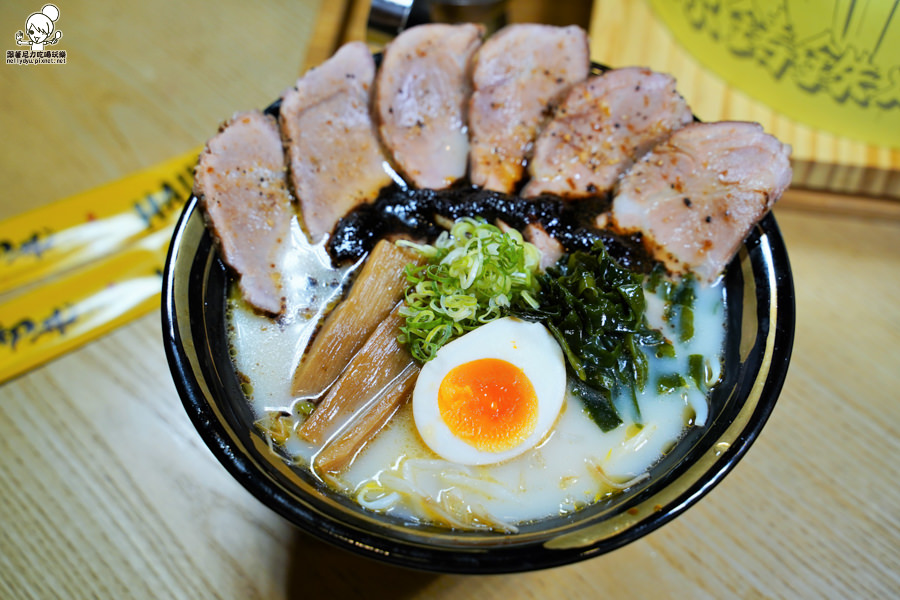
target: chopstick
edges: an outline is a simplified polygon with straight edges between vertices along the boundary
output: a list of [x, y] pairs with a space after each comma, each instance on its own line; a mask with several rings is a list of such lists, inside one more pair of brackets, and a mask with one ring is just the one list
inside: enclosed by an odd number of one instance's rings
[[0, 263], [0, 301], [5, 301], [4, 295], [60, 275], [71, 269], [102, 259], [173, 222], [191, 193], [194, 167], [200, 148], [189, 152], [95, 189], [89, 190], [0, 222], [0, 238], [3, 242], [3, 259]]
[[193, 185], [193, 168], [199, 152], [199, 148], [111, 183], [0, 222], [0, 242], [3, 252], [0, 264], [0, 382], [13, 378], [158, 307], [165, 256], [174, 227]]
[[61, 277], [55, 278], [14, 297], [0, 305], [0, 381], [6, 381], [55, 358], [159, 307], [165, 256], [174, 228], [173, 223], [159, 229], [113, 254]]

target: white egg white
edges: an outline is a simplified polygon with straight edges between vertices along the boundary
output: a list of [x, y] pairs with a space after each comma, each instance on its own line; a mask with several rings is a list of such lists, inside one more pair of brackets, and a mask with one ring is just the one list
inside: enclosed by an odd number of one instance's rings
[[[419, 375], [413, 395], [413, 413], [415, 425], [422, 439], [429, 448], [444, 459], [463, 465], [483, 465], [503, 462], [519, 455], [538, 444], [548, 433], [558, 418], [566, 393], [566, 372], [563, 353], [555, 339], [543, 325], [506, 317], [482, 326], [449, 343], [439, 350], [435, 358], [424, 365]], [[438, 404], [438, 391], [443, 380], [452, 369], [469, 362], [489, 358], [507, 361], [522, 370], [533, 386], [537, 400], [537, 417], [534, 429], [521, 443], [507, 450], [496, 452], [480, 450], [455, 435], [442, 419]]]
[[[625, 422], [613, 431], [602, 432], [584, 410], [581, 400], [566, 392], [562, 410], [548, 435], [530, 450], [496, 465], [466, 466], [435, 457], [432, 450], [425, 446], [413, 423], [412, 402], [404, 405], [378, 435], [374, 437], [340, 478], [329, 483], [358, 501], [360, 490], [368, 490], [381, 506], [363, 505], [411, 523], [426, 522], [454, 526], [452, 521], [440, 519], [440, 502], [449, 497], [445, 510], [455, 519], [475, 518], [468, 527], [500, 527], [569, 513], [595, 502], [609, 493], [608, 479], [621, 483], [643, 473], [673, 447], [687, 427], [702, 426], [708, 417], [708, 399], [702, 391], [692, 388], [671, 394], [660, 393], [654, 383], [660, 375], [676, 372], [686, 375], [688, 355], [700, 354], [708, 358], [714, 381], [721, 372], [725, 319], [723, 284], [698, 287], [695, 308], [695, 337], [683, 343], [663, 317], [664, 301], [648, 293], [647, 321], [674, 342], [676, 358], [648, 356], [650, 385], [637, 395], [644, 428], [636, 428], [630, 393], [613, 398]], [[331, 269], [323, 244], [311, 246], [296, 221], [292, 225], [291, 263], [284, 266], [287, 303], [286, 317], [276, 322], [261, 316], [242, 302], [230, 301], [227, 313], [230, 346], [236, 369], [249, 379], [252, 394], [249, 398], [256, 416], [264, 417], [270, 409], [289, 410], [293, 402], [292, 377], [296, 364], [327, 307], [340, 297], [341, 285], [348, 281], [348, 271]], [[308, 465], [318, 448], [292, 436], [284, 449], [298, 465]], [[549, 369], [550, 361], [540, 358], [540, 372]], [[467, 354], [460, 361], [474, 360]]]

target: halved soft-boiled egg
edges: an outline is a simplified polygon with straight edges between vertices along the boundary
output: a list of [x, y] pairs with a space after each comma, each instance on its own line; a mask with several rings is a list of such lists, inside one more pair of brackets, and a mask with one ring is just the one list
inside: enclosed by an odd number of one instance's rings
[[533, 447], [546, 436], [556, 421], [563, 404], [566, 385], [566, 374], [563, 354], [555, 339], [542, 325], [507, 317], [486, 324], [445, 345], [421, 370], [413, 394], [413, 411], [416, 428], [428, 447], [446, 460], [465, 465], [492, 464], [510, 459]]

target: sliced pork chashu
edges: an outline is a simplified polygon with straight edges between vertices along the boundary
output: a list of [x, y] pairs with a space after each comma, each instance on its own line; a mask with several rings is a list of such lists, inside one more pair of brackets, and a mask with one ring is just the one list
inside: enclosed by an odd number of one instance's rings
[[613, 202], [609, 223], [613, 229], [625, 235], [640, 232], [647, 249], [673, 273], [692, 271], [703, 281], [713, 281], [723, 271], [755, 224], [766, 214], [791, 182], [790, 148], [764, 132], [760, 124], [743, 122], [691, 123], [678, 130], [635, 164], [622, 178]]
[[531, 179], [523, 190], [523, 196], [532, 197], [547, 193], [572, 198], [595, 196], [608, 192], [614, 185], [619, 175], [625, 171], [641, 156], [676, 129], [692, 121], [691, 111], [676, 89], [676, 82], [671, 76], [641, 68], [632, 67], [613, 70], [574, 85], [552, 119], [541, 132], [535, 143], [534, 155], [529, 164]]
[[572, 84], [587, 78], [590, 65], [587, 33], [577, 26], [561, 27], [530, 24], [517, 24], [506, 27], [487, 40], [476, 53], [473, 80], [474, 91], [470, 103], [469, 121], [471, 141], [470, 160], [470, 178], [474, 184], [499, 192], [511, 193], [523, 175], [525, 163], [540, 126], [546, 119], [552, 107]]
[[370, 113], [370, 100], [375, 71], [374, 61], [367, 47], [361, 42], [351, 42], [341, 47], [329, 60], [307, 72], [282, 98], [280, 120], [289, 160], [291, 182], [300, 204], [306, 229], [312, 241], [316, 242], [332, 231], [338, 220], [359, 204], [372, 201], [391, 180], [383, 165], [385, 160]]
[[523, 238], [528, 242], [532, 244], [541, 252], [540, 267], [541, 271], [545, 271], [549, 267], [554, 265], [564, 254], [565, 250], [561, 243], [550, 235], [540, 223], [534, 222], [527, 225], [522, 229]]
[[376, 80], [375, 110], [380, 124], [381, 136], [396, 165], [409, 182], [419, 188], [444, 189], [466, 175], [469, 150], [467, 123], [467, 105], [471, 95], [470, 60], [480, 43], [485, 28], [471, 24], [455, 25], [427, 24], [406, 30], [387, 46]]
[[218, 134], [210, 139], [200, 156], [195, 171], [194, 193], [200, 198], [209, 225], [220, 246], [224, 261], [238, 273], [240, 289], [245, 300], [257, 309], [276, 315], [283, 310], [284, 301], [280, 268], [288, 239], [291, 219], [294, 213], [285, 175], [285, 162], [279, 130], [274, 119], [259, 112], [241, 113], [222, 126]]

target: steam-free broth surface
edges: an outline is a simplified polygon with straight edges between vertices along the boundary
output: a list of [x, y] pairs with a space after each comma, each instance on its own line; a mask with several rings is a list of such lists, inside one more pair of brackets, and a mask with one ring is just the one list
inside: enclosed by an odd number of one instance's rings
[[[513, 532], [521, 523], [576, 511], [644, 478], [646, 471], [677, 443], [688, 427], [703, 426], [709, 411], [705, 386], [685, 385], [673, 390], [663, 384], [674, 372], [690, 383], [689, 355], [704, 357], [704, 377], [709, 383], [718, 380], [724, 334], [724, 304], [721, 284], [710, 286], [695, 285], [694, 336], [682, 343], [673, 323], [665, 321], [665, 300], [645, 291], [649, 326], [660, 329], [675, 347], [675, 358], [659, 358], [648, 354], [649, 376], [644, 390], [637, 393], [640, 421], [629, 398], [622, 394], [614, 400], [624, 423], [605, 434], [587, 414], [580, 399], [567, 390], [560, 415], [551, 430], [535, 447], [510, 460], [494, 465], [462, 466], [441, 459], [424, 444], [413, 423], [411, 403], [404, 404], [379, 434], [362, 449], [350, 468], [337, 475], [315, 474], [333, 489], [359, 501], [364, 507], [403, 519], [460, 528], [484, 528]], [[299, 414], [291, 393], [291, 376], [325, 313], [339, 300], [357, 265], [334, 269], [322, 244], [310, 245], [295, 220], [292, 225], [291, 247], [285, 258], [287, 310], [277, 319], [259, 315], [233, 293], [228, 301], [228, 322], [235, 367], [246, 379], [245, 389], [256, 416], [262, 420], [278, 411]], [[284, 442], [284, 449], [303, 468], [311, 468], [317, 449], [294, 435]]]

